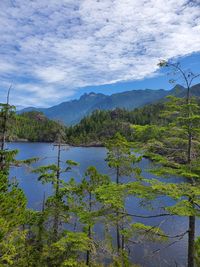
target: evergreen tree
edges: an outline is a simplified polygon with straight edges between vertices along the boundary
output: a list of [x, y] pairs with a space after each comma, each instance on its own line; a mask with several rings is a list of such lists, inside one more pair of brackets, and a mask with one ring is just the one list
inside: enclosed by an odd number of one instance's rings
[[99, 250], [98, 245], [99, 244], [98, 240], [95, 240], [93, 229], [96, 224], [101, 222], [102, 225], [105, 221], [105, 211], [103, 203], [98, 199], [96, 192], [100, 186], [107, 185], [109, 184], [110, 180], [108, 176], [98, 173], [95, 167], [92, 166], [87, 169], [83, 178], [79, 184], [75, 184], [75, 182], [71, 180], [71, 185], [73, 185], [70, 190], [72, 195], [71, 204], [71, 209], [76, 217], [77, 217], [76, 224], [78, 223], [83, 226], [83, 232], [87, 234], [87, 236], [90, 240], [90, 244], [93, 244], [93, 246], [90, 246], [86, 254], [86, 266], [95, 266], [95, 255], [93, 255], [93, 247], [95, 243], [96, 250], [100, 251]]
[[31, 211], [26, 208], [27, 201], [23, 191], [19, 188], [17, 182], [12, 180], [10, 176], [10, 167], [14, 165], [15, 166], [19, 166], [22, 164], [29, 164], [37, 159], [31, 159], [20, 161], [15, 159], [18, 151], [14, 150], [10, 150], [6, 149], [6, 141], [9, 137], [10, 121], [13, 118], [15, 107], [9, 104], [9, 100], [10, 88], [7, 97], [7, 104], [0, 104], [0, 121], [1, 125], [0, 132], [1, 139], [0, 162], [0, 230], [0, 266], [26, 266], [27, 246], [27, 241], [29, 232], [27, 227], [31, 222], [35, 216], [35, 213]]
[[[199, 163], [200, 149], [199, 145], [200, 139], [199, 131], [200, 115], [199, 107], [197, 101], [191, 97], [190, 89], [193, 81], [199, 76], [192, 73], [184, 71], [179, 64], [174, 64], [163, 60], [159, 65], [162, 67], [168, 67], [173, 69], [175, 74], [180, 73], [186, 84], [187, 90], [185, 98], [178, 98], [171, 96], [166, 104], [161, 116], [163, 118], [168, 122], [165, 126], [159, 128], [156, 134], [154, 134], [146, 147], [147, 151], [146, 155], [158, 163], [162, 164], [162, 167], [153, 172], [161, 176], [168, 176], [173, 175], [187, 178], [187, 183], [174, 184], [151, 181], [150, 183], [153, 184], [153, 188], [177, 200], [175, 207], [168, 207], [167, 210], [174, 214], [182, 216], [188, 216], [189, 221], [188, 226], [188, 267], [194, 267], [195, 222], [195, 216], [199, 214], [196, 204], [199, 202], [199, 169], [198, 165]], [[140, 127], [134, 127], [136, 134], [143, 133], [142, 129], [148, 131], [148, 125], [146, 128], [140, 126]]]
[[[100, 191], [104, 200], [108, 205], [108, 203], [112, 204], [112, 208], [115, 212], [116, 234], [118, 256], [122, 255], [122, 264], [129, 264], [126, 261], [127, 256], [125, 243], [127, 235], [122, 234], [129, 232], [129, 239], [131, 235], [131, 229], [134, 229], [134, 223], [130, 230], [129, 227], [125, 228], [126, 225], [130, 225], [127, 220], [131, 219], [130, 218], [127, 213], [125, 207], [125, 202], [126, 198], [130, 195], [136, 196], [140, 198], [153, 198], [153, 193], [150, 187], [149, 187], [142, 182], [141, 170], [136, 164], [141, 161], [142, 157], [137, 157], [133, 152], [131, 148], [132, 144], [127, 141], [123, 136], [118, 133], [106, 143], [106, 147], [108, 151], [106, 161], [108, 162], [108, 166], [115, 171], [115, 184], [111, 185], [112, 186], [106, 188], [107, 192]], [[127, 177], [131, 177], [133, 181], [127, 182]], [[142, 224], [141, 225], [144, 229], [149, 228]], [[149, 231], [151, 235], [153, 231]]]

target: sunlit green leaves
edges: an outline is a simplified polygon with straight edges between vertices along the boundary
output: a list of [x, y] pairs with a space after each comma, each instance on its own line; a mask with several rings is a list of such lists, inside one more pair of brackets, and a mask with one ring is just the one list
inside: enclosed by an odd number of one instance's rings
[[166, 241], [168, 240], [167, 236], [159, 227], [151, 226], [146, 225], [141, 223], [133, 223], [135, 224], [131, 224], [130, 228], [121, 231], [127, 240], [128, 239], [131, 237], [134, 237], [135, 239], [139, 239], [152, 241], [161, 242]]

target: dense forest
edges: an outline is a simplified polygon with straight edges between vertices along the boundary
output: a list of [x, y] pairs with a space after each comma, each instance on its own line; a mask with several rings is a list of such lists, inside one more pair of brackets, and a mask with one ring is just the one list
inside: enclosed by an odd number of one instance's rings
[[65, 133], [65, 142], [72, 145], [102, 145], [107, 139], [112, 137], [116, 132], [120, 132], [122, 134], [129, 140], [131, 140], [133, 132], [132, 125], [146, 125], [162, 123], [165, 121], [160, 116], [160, 112], [163, 110], [164, 106], [163, 102], [149, 105], [142, 108], [134, 109], [132, 112], [125, 109], [120, 109], [118, 108], [111, 111], [96, 110], [91, 115], [84, 118], [77, 125], [69, 127], [63, 125], [59, 122], [54, 121], [47, 118], [45, 116], [42, 112], [34, 111], [27, 112], [20, 114], [15, 114], [9, 129], [9, 139], [18, 141], [45, 142], [54, 142], [56, 134], [61, 127]]
[[[150, 104], [140, 108], [137, 108], [131, 111], [118, 108], [110, 111], [102, 110], [96, 110], [91, 115], [84, 118], [76, 125], [68, 127], [58, 122], [48, 119], [42, 112], [34, 111], [27, 112], [15, 115], [11, 124], [9, 137], [10, 141], [19, 141], [42, 142], [55, 142], [58, 130], [62, 128], [64, 142], [65, 142], [71, 145], [80, 146], [103, 146], [106, 140], [111, 137], [117, 132], [121, 133], [128, 140], [133, 142], [138, 140], [138, 138], [142, 141], [148, 140], [156, 129], [156, 126], [166, 125], [171, 119], [161, 116], [165, 106], [165, 102], [170, 101], [168, 96], [164, 101], [160, 101], [154, 104]], [[134, 125], [146, 126], [146, 132], [144, 136], [139, 137], [135, 129]], [[198, 104], [199, 106], [199, 98], [196, 98]]]
[[9, 135], [8, 136], [10, 141], [16, 141], [45, 142], [54, 142], [56, 137], [57, 132], [62, 128], [65, 129], [65, 127], [63, 126], [58, 122], [53, 121], [46, 118], [42, 112], [34, 111], [30, 111], [32, 112], [28, 112], [20, 114], [15, 114], [11, 120], [10, 123], [9, 131]]
[[[165, 243], [170, 246], [188, 236], [187, 255], [187, 267], [200, 266], [200, 240], [195, 231], [195, 225], [200, 214], [200, 186], [199, 179], [200, 171], [199, 167], [200, 151], [200, 108], [196, 98], [190, 97], [190, 85], [199, 75], [188, 74], [181, 69], [180, 65], [162, 61], [159, 66], [174, 69], [182, 74], [187, 84], [187, 95], [182, 98], [171, 96], [167, 101], [132, 111], [118, 109], [111, 111], [96, 111], [89, 117], [84, 118], [77, 126], [66, 129], [58, 123], [50, 121], [41, 114], [33, 112], [16, 116], [14, 106], [9, 105], [9, 96], [6, 104], [1, 104], [0, 115], [1, 146], [0, 155], [0, 266], [32, 267], [97, 266], [110, 266], [121, 267], [136, 266], [132, 260], [130, 247], [138, 242]], [[46, 138], [50, 141], [56, 141], [57, 159], [54, 164], [31, 168], [41, 182], [52, 186], [52, 195], [43, 199], [42, 211], [27, 209], [27, 199], [24, 193], [17, 183], [10, 178], [10, 168], [31, 165], [39, 159], [35, 158], [16, 160], [17, 150], [7, 150], [5, 145], [14, 133], [19, 137], [34, 141], [40, 136], [39, 142]], [[78, 163], [71, 160], [62, 161], [62, 147], [67, 140], [73, 143], [103, 142], [107, 150], [106, 162], [114, 175], [114, 179], [97, 171], [94, 166], [89, 166], [79, 183], [75, 177], [67, 180], [63, 178], [68, 173], [77, 168]], [[144, 219], [164, 217], [169, 216], [182, 216], [187, 218], [188, 223], [186, 232], [177, 232], [174, 236], [170, 235], [162, 229], [162, 225], [151, 225], [135, 221], [139, 217]], [[127, 211], [126, 202], [131, 197], [137, 199], [144, 208], [154, 211], [152, 216], [144, 216], [140, 214], [131, 214]], [[149, 158], [154, 164], [154, 170], [148, 170], [155, 175], [154, 180], [144, 176], [139, 164], [144, 156]], [[158, 213], [154, 206], [155, 201], [163, 196], [173, 200], [173, 204], [162, 207], [162, 211]], [[95, 233], [95, 227], [100, 223], [104, 233], [101, 239]], [[165, 178], [173, 176], [183, 178], [177, 184]], [[176, 261], [173, 266], [179, 266]]]
[[107, 139], [112, 137], [116, 132], [120, 132], [123, 135], [130, 141], [134, 139], [133, 125], [152, 125], [156, 124], [163, 123], [164, 119], [160, 117], [160, 112], [164, 109], [164, 105], [162, 102], [160, 103], [148, 105], [142, 108], [134, 109], [133, 111], [129, 111], [124, 109], [117, 109], [110, 111], [104, 111], [98, 110], [94, 111], [91, 115], [82, 119], [80, 123], [74, 126], [70, 127], [66, 129], [66, 139], [69, 144], [82, 145], [102, 145]]

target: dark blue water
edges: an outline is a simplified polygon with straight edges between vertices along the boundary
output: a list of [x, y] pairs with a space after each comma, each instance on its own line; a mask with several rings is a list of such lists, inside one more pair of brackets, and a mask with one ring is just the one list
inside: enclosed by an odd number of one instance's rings
[[[167, 242], [156, 244], [152, 242], [145, 242], [145, 238], [141, 238], [137, 240], [138, 244], [134, 244], [130, 246], [132, 261], [145, 267], [149, 267], [186, 266], [187, 244], [187, 236], [186, 236], [178, 242], [173, 243], [177, 239], [171, 239]], [[104, 160], [106, 156], [106, 150], [103, 148], [84, 148], [70, 147], [70, 148], [62, 151], [62, 160], [65, 161], [70, 159], [80, 163], [80, 166], [74, 171], [66, 176], [66, 180], [73, 176], [77, 181], [80, 180], [88, 166], [95, 165], [99, 172], [113, 176], [112, 170], [108, 168]], [[46, 196], [51, 194], [52, 185], [48, 184], [44, 185], [37, 181], [37, 175], [32, 173], [30, 169], [25, 167], [11, 169], [11, 177], [16, 177], [19, 183], [19, 185], [24, 191], [28, 200], [28, 208], [41, 209], [44, 192]], [[19, 149], [18, 159], [25, 159], [33, 157], [40, 157], [40, 160], [32, 167], [35, 167], [52, 163], [55, 163], [57, 152], [52, 144], [44, 143], [12, 143], [8, 145], [10, 149]], [[141, 222], [149, 225], [160, 226], [168, 235], [174, 235], [185, 232], [187, 229], [187, 218], [183, 217], [169, 216], [171, 217], [166, 217], [146, 219], [138, 219], [134, 218], [132, 222]], [[160, 213], [162, 207], [166, 205], [172, 205], [174, 201], [163, 197], [154, 201], [155, 210], [149, 210], [143, 207], [138, 199], [131, 197], [126, 201], [128, 212], [140, 215], [151, 215]], [[143, 171], [143, 175], [147, 178], [153, 177], [148, 173], [148, 169], [152, 168], [152, 163], [146, 159], [142, 159], [144, 160], [139, 164]], [[171, 181], [180, 182], [180, 178], [172, 178]], [[200, 232], [198, 227], [197, 231]]]

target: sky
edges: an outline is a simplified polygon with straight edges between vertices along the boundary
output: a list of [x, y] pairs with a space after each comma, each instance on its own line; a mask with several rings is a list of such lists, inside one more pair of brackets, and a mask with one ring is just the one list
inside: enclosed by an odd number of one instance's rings
[[23, 106], [32, 106], [47, 107], [79, 97], [84, 93], [92, 92], [100, 92], [106, 94], [110, 94], [128, 90], [149, 88], [156, 89], [169, 89], [173, 86], [168, 83], [169, 78], [165, 70], [160, 70], [156, 64], [162, 59], [179, 61], [184, 68], [189, 68], [196, 73], [200, 73], [200, 0], [189, 1], [185, 0], [88, 0], [0, 0], [0, 101], [5, 101], [7, 88], [12, 84], [11, 99], [12, 104]]

